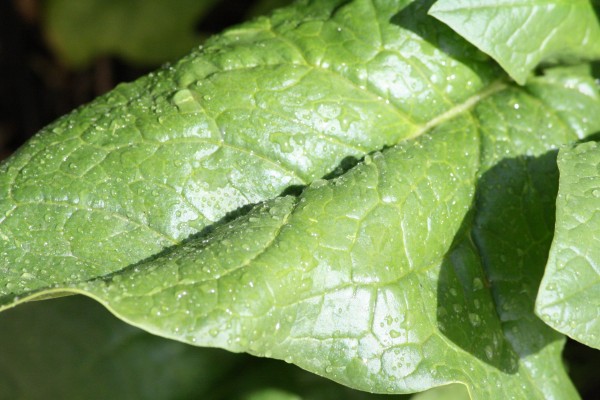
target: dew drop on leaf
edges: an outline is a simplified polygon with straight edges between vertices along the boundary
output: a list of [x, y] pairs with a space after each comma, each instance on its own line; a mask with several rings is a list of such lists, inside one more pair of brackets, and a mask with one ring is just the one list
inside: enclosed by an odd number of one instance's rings
[[479, 315], [474, 313], [469, 313], [469, 319], [472, 325], [475, 327], [479, 326], [481, 323], [481, 319]]
[[494, 356], [493, 348], [492, 347], [488, 345], [489, 346], [486, 346], [484, 350], [487, 358], [491, 360]]

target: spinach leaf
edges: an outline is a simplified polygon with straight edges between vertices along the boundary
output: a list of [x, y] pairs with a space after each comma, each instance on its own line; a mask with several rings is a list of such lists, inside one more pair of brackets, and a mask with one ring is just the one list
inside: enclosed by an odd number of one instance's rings
[[[546, 69], [523, 84], [540, 60], [573, 62], [598, 56], [600, 29], [587, 2], [577, 2], [569, 15], [560, 1], [542, 3], [566, 18], [564, 27], [546, 34], [536, 6], [527, 9], [532, 20], [520, 29], [518, 42], [539, 50], [522, 59], [503, 60], [505, 50], [494, 53], [448, 18], [446, 1], [437, 2], [430, 12], [456, 29], [464, 38], [427, 14], [432, 1], [352, 0], [305, 1], [227, 31], [178, 63], [118, 89], [52, 124], [0, 167], [0, 307], [9, 308], [28, 300], [79, 292], [95, 299], [125, 321], [158, 335], [199, 346], [210, 346], [284, 360], [348, 386], [376, 393], [409, 393], [454, 383], [464, 383], [472, 398], [577, 398], [577, 394], [565, 372], [560, 355], [565, 339], [534, 314], [534, 303], [552, 240], [558, 180], [556, 149], [600, 130], [600, 96], [589, 65]], [[469, 1], [455, 14], [474, 19], [480, 28], [491, 20]], [[489, 53], [507, 72], [502, 70], [473, 44]], [[266, 391], [265, 398], [288, 394]], [[573, 26], [574, 35], [558, 35]]]
[[47, 127], [0, 167], [0, 237], [2, 241], [0, 295], [24, 297], [28, 292], [43, 290], [56, 284], [83, 280], [114, 272], [153, 255], [244, 210], [246, 206], [267, 200], [328, 175], [336, 175], [369, 153], [424, 134], [444, 120], [464, 111], [500, 85], [495, 77], [499, 70], [478, 60], [465, 64], [430, 43], [442, 31], [452, 51], [470, 59], [480, 53], [439, 23], [427, 27], [426, 39], [403, 27], [409, 15], [397, 1], [380, 8], [366, 0], [347, 3], [317, 2], [293, 7], [226, 32], [176, 65], [119, 88]]

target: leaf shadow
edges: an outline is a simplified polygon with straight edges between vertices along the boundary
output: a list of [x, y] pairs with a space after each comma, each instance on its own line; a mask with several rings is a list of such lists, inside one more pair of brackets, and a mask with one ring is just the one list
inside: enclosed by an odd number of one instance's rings
[[538, 353], [545, 347], [562, 338], [534, 315], [534, 306], [540, 281], [543, 275], [553, 234], [555, 215], [555, 201], [558, 189], [557, 149], [537, 157], [527, 156], [504, 159], [483, 174], [479, 179], [471, 212], [465, 217], [450, 249], [444, 257], [439, 275], [437, 295], [437, 320], [440, 331], [457, 346], [486, 363], [504, 372], [512, 374], [517, 373], [519, 358]]

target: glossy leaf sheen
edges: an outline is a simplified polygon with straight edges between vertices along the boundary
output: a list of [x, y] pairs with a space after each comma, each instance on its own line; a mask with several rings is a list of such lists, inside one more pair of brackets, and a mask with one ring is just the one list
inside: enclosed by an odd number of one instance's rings
[[600, 33], [595, 12], [588, 0], [573, 0], [569, 1], [543, 0], [524, 1], [520, 0], [438, 0], [431, 9], [430, 14], [447, 24], [473, 44], [496, 60], [518, 84], [524, 84], [533, 69], [542, 61], [554, 61], [558, 59], [570, 62], [585, 59], [590, 60], [600, 56], [600, 42], [596, 39]]
[[[5, 309], [28, 299], [70, 291], [90, 295], [127, 322], [166, 337], [201, 346], [213, 346], [285, 360], [349, 386], [379, 393], [408, 393], [457, 382], [464, 384], [474, 399], [518, 399], [577, 398], [559, 357], [565, 339], [532, 314], [551, 241], [557, 185], [556, 148], [600, 130], [600, 104], [596, 85], [587, 68], [556, 68], [518, 88], [478, 50], [428, 15], [424, 2], [354, 0], [305, 2], [228, 31], [174, 66], [116, 90], [50, 126], [0, 167], [0, 303]], [[586, 49], [584, 42], [555, 56], [561, 58]]]

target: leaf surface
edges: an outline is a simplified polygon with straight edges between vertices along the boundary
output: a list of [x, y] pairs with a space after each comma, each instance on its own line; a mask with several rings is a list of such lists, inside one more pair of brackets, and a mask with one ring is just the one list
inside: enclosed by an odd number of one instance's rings
[[439, 0], [430, 8], [430, 14], [442, 21], [498, 62], [517, 83], [524, 84], [531, 72], [540, 62], [561, 60], [571, 62], [600, 58], [600, 27], [593, 8], [588, 0], [563, 1], [559, 0], [536, 0], [532, 1], [510, 0]]
[[80, 296], [71, 296], [47, 302], [33, 302], [0, 315], [0, 339], [4, 344], [0, 361], [0, 398], [33, 400], [53, 398], [70, 399], [155, 399], [160, 400], [196, 397], [210, 392], [235, 366], [236, 356], [212, 349], [198, 349], [154, 336], [119, 321], [98, 304]]

